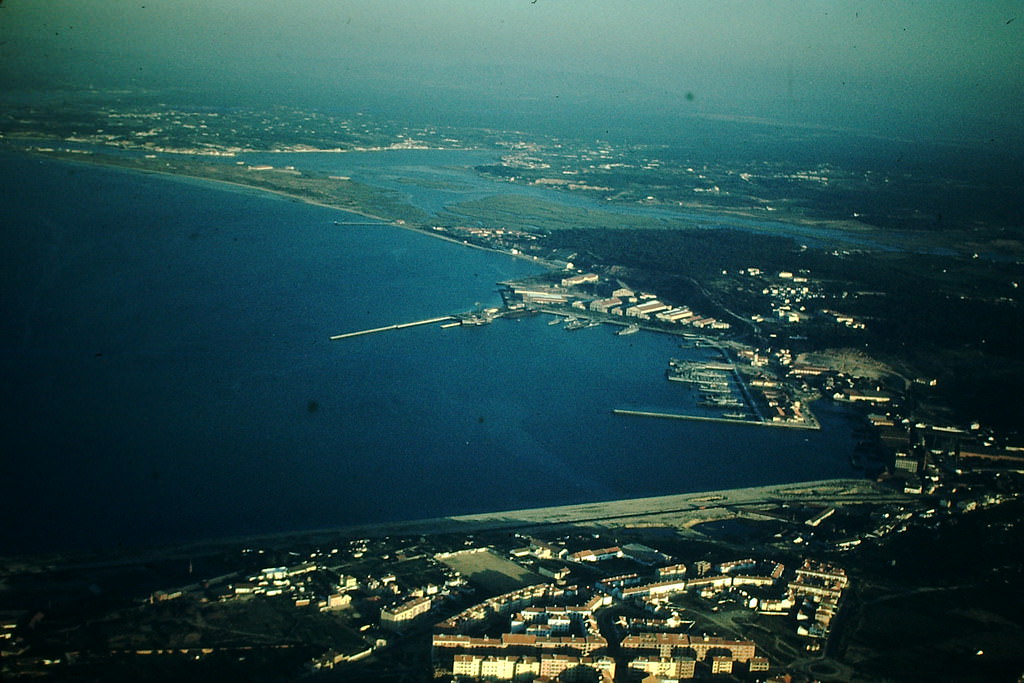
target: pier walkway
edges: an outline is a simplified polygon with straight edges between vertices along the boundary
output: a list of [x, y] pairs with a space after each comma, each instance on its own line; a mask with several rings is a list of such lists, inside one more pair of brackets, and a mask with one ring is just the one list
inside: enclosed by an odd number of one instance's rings
[[613, 414], [620, 415], [697, 421], [759, 426], [797, 429], [820, 430], [820, 425], [815, 423], [795, 422], [775, 422], [762, 419], [756, 420], [751, 420], [669, 413], [623, 409], [612, 409]]
[[442, 316], [423, 320], [391, 325], [370, 329], [357, 331], [335, 335], [330, 337], [331, 340], [338, 340], [375, 333], [412, 327], [441, 322], [455, 319], [455, 316]]

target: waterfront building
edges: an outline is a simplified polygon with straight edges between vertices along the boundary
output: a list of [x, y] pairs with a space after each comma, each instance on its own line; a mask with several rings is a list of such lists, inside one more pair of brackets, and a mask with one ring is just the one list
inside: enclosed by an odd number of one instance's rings
[[563, 304], [567, 302], [568, 298], [566, 294], [547, 291], [535, 290], [522, 290], [516, 289], [515, 293], [522, 298], [524, 303], [547, 304]]
[[634, 291], [628, 288], [624, 287], [620, 287], [612, 292], [612, 296], [619, 298], [625, 301], [633, 302], [637, 299]]
[[596, 284], [599, 280], [599, 275], [592, 273], [586, 273], [584, 274], [579, 274], [567, 277], [562, 279], [561, 282], [562, 287], [570, 288], [590, 283], [591, 284]]
[[668, 322], [680, 322], [695, 317], [695, 315], [689, 308], [684, 306], [671, 309], [655, 314], [656, 319]]
[[872, 390], [858, 390], [850, 389], [843, 392], [837, 392], [833, 397], [835, 400], [853, 402], [865, 402], [873, 404], [889, 403], [892, 399], [892, 396], [884, 392]]
[[617, 297], [610, 298], [600, 299], [591, 302], [588, 308], [592, 311], [602, 313], [608, 313], [612, 309], [619, 306], [623, 303], [621, 299]]
[[646, 319], [654, 314], [668, 309], [669, 307], [656, 299], [645, 301], [645, 302], [636, 304], [625, 309], [625, 315], [628, 317], [636, 317]]

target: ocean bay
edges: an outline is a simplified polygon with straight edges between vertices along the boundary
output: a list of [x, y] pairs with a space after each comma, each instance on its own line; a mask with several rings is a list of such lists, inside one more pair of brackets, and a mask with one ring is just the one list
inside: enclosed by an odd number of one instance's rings
[[1, 489], [5, 519], [18, 521], [5, 540], [8, 549], [168, 542], [652, 495], [851, 475], [849, 419], [836, 409], [819, 407], [824, 429], [813, 433], [631, 418], [611, 414], [613, 408], [677, 410], [689, 398], [663, 377], [668, 358], [682, 354], [676, 338], [646, 333], [617, 338], [607, 326], [568, 333], [538, 317], [474, 328], [420, 327], [331, 342], [331, 334], [454, 313], [499, 302], [495, 282], [539, 271], [529, 262], [452, 244], [393, 226], [339, 226], [349, 215], [252, 191], [192, 181], [18, 157], [2, 157], [7, 176], [19, 180], [3, 189], [4, 258], [4, 441], [14, 446]]

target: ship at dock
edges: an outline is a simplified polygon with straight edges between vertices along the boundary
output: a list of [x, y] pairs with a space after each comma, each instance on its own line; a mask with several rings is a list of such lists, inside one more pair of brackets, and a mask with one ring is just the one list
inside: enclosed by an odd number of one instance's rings
[[619, 336], [623, 336], [633, 334], [639, 331], [640, 329], [639, 325], [633, 323], [620, 330], [616, 334]]
[[464, 326], [480, 326], [490, 324], [496, 318], [501, 316], [501, 310], [494, 308], [486, 308], [460, 314], [453, 316]]
[[717, 395], [703, 394], [702, 399], [698, 401], [698, 405], [705, 407], [738, 409], [736, 408], [744, 408], [745, 404], [739, 399], [731, 395]]
[[736, 415], [748, 407], [742, 396], [737, 395], [737, 389], [730, 376], [736, 372], [732, 363], [678, 360], [674, 358], [669, 361], [667, 377], [670, 381], [688, 383], [699, 396], [698, 406], [733, 411], [729, 414]]

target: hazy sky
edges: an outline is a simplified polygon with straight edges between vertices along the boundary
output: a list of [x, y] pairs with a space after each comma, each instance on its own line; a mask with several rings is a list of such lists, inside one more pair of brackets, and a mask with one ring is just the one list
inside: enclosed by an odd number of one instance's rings
[[627, 126], [634, 117], [743, 116], [776, 121], [955, 139], [963, 137], [1020, 141], [1024, 96], [1024, 0], [894, 2], [622, 0], [281, 0], [273, 3], [260, 0], [8, 0], [0, 6], [0, 88], [9, 93], [49, 86], [176, 88], [264, 102], [348, 108], [367, 104], [442, 118], [471, 113], [479, 117], [608, 116], [612, 125]]

